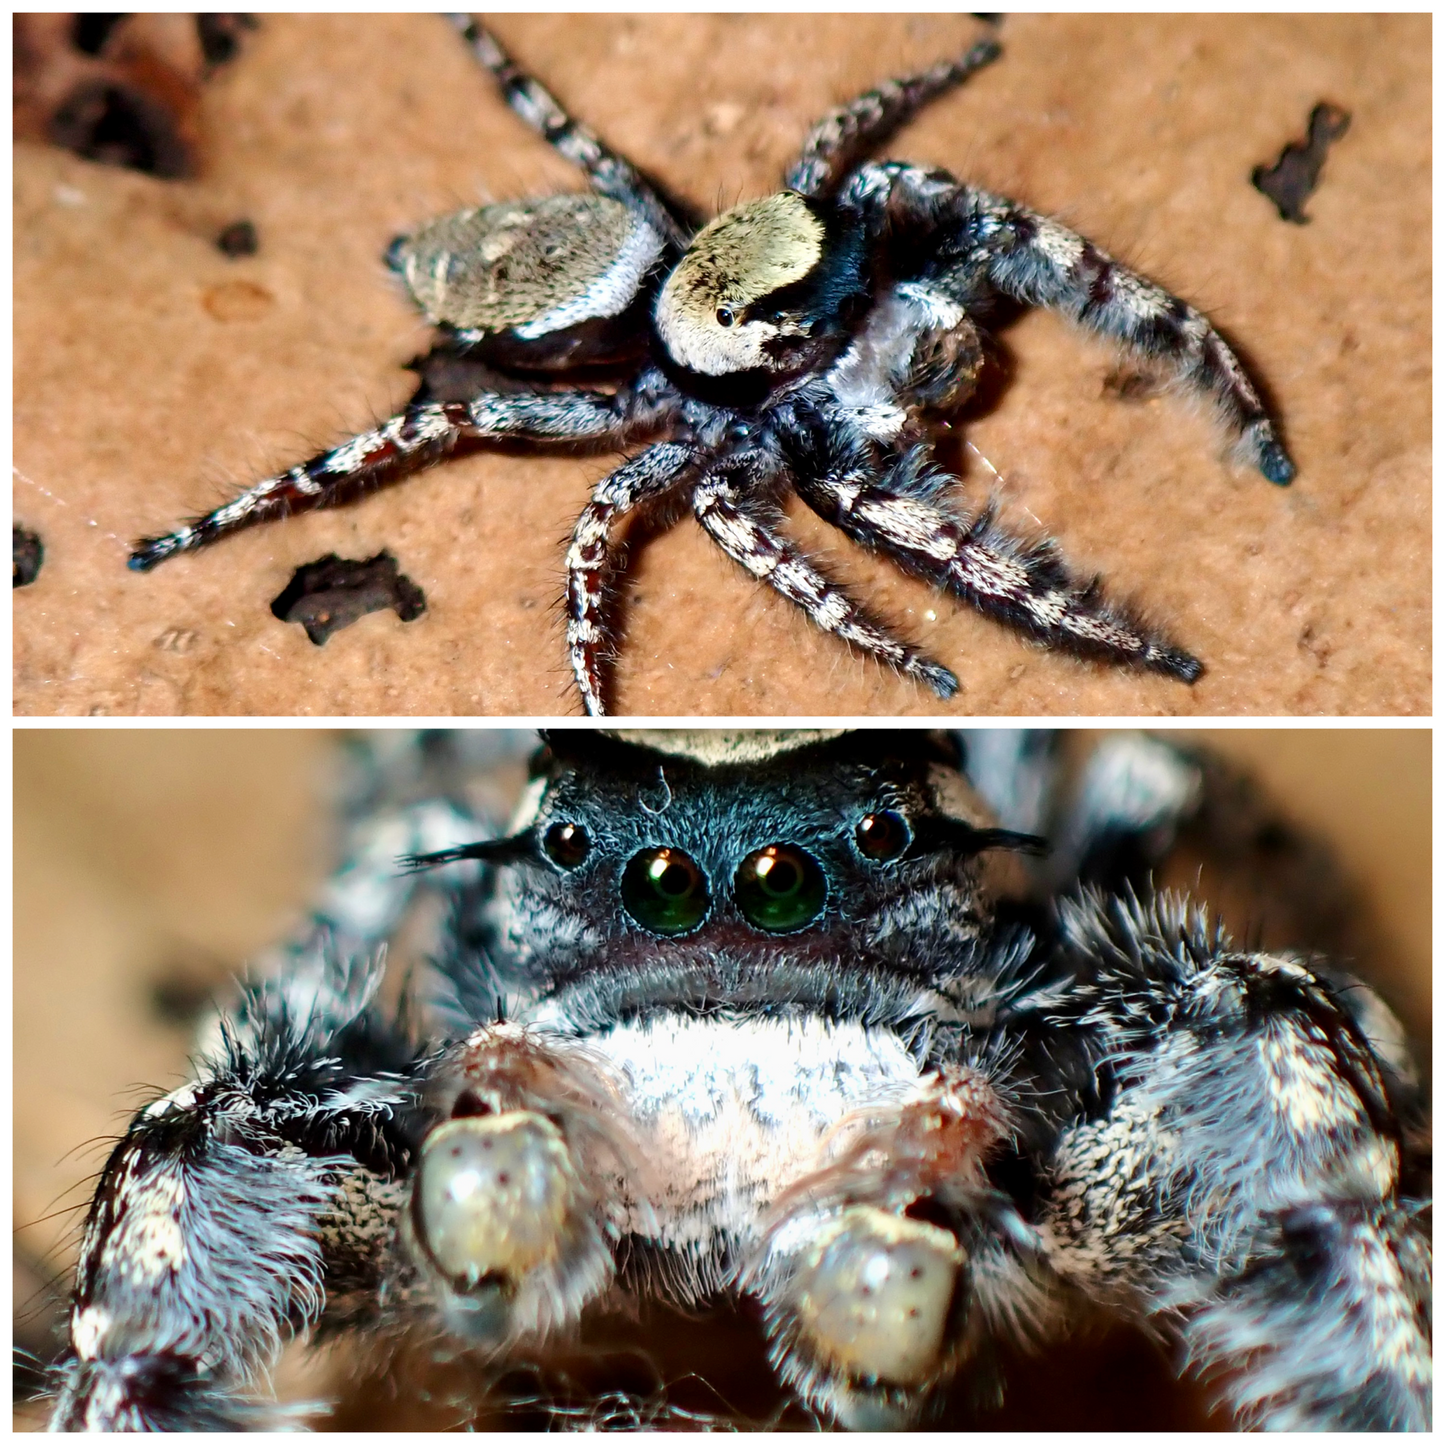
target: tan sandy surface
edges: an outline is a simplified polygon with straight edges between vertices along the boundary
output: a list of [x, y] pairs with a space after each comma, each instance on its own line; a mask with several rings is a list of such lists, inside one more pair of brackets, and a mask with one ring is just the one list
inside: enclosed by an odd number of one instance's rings
[[[73, 730], [19, 733], [16, 748], [14, 1211], [21, 1254], [66, 1281], [92, 1176], [146, 1086], [174, 1087], [185, 1075], [189, 1030], [158, 1015], [151, 998], [157, 982], [182, 980], [201, 990], [218, 987], [244, 960], [281, 935], [329, 867], [331, 838], [323, 805], [331, 744], [329, 734], [293, 731], [85, 732]], [[1214, 746], [1254, 769], [1291, 819], [1331, 839], [1347, 872], [1363, 888], [1373, 949], [1356, 966], [1380, 986], [1420, 1038], [1428, 1032], [1430, 1001], [1429, 736], [1425, 731], [1234, 732], [1203, 735]], [[1044, 1375], [1020, 1374], [1005, 1424], [1043, 1428], [1179, 1428], [1198, 1423], [1196, 1396], [1167, 1387], [1162, 1358], [1133, 1337], [1050, 1355]], [[374, 1390], [354, 1400], [345, 1422], [357, 1428], [399, 1427], [418, 1420]], [[324, 1359], [305, 1368], [293, 1353], [282, 1386], [294, 1396], [333, 1389]], [[47, 1300], [33, 1266], [17, 1275], [16, 1304], [26, 1322]], [[742, 1341], [736, 1347], [755, 1375], [766, 1370]], [[1225, 912], [1236, 933], [1246, 932], [1247, 919]]]
[[[269, 16], [205, 95], [203, 179], [165, 183], [27, 143], [16, 158], [15, 449], [18, 517], [44, 534], [48, 561], [38, 584], [15, 595], [15, 708], [20, 714], [557, 714], [576, 710], [557, 617], [564, 537], [606, 460], [471, 455], [351, 508], [265, 528], [141, 577], [123, 569], [126, 541], [161, 529], [391, 412], [412, 390], [400, 366], [426, 339], [378, 258], [393, 234], [463, 203], [578, 188], [577, 175], [508, 113], [446, 25], [428, 16]], [[1041, 314], [1006, 334], [1015, 375], [967, 435], [1001, 473], [1006, 519], [1052, 531], [1080, 570], [1099, 569], [1208, 664], [1197, 687], [1105, 670], [1041, 652], [797, 515], [798, 531], [883, 611], [963, 677], [956, 714], [1379, 714], [1429, 711], [1430, 18], [1424, 16], [1008, 17], [1003, 60], [907, 128], [890, 153], [950, 170], [1055, 214], [1203, 307], [1240, 343], [1278, 400], [1301, 476], [1287, 492], [1225, 464], [1210, 420], [1168, 397], [1130, 405], [1103, 392], [1114, 355]], [[967, 16], [503, 16], [496, 28], [527, 65], [612, 142], [693, 201], [710, 208], [767, 192], [815, 117], [873, 82], [958, 51], [979, 32]], [[689, 521], [635, 554], [616, 702], [643, 714], [937, 713], [934, 698], [852, 656], [728, 563]], [[425, 591], [431, 610], [411, 625], [376, 613], [317, 648], [267, 608], [298, 565], [330, 551], [366, 558], [386, 546]], [[1247, 176], [1297, 136], [1320, 98], [1354, 113], [1301, 227], [1284, 224]], [[260, 254], [228, 261], [210, 242], [241, 215], [257, 223]], [[992, 483], [974, 458], [966, 481], [976, 501]]]

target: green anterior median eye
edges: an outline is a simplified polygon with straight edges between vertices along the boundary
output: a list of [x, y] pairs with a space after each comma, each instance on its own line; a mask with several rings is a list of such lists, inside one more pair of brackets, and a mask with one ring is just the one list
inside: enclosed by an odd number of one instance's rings
[[632, 858], [625, 868], [621, 882], [622, 901], [629, 915], [648, 932], [671, 936], [691, 932], [701, 924], [708, 912], [710, 901], [706, 875], [691, 857], [677, 849], [657, 848], [643, 851]]
[[822, 914], [827, 896], [827, 884], [821, 869], [812, 857], [800, 849], [784, 845], [770, 845], [749, 855], [739, 867], [735, 881], [735, 893], [738, 904], [745, 917], [758, 928], [771, 933], [790, 933], [806, 928]]

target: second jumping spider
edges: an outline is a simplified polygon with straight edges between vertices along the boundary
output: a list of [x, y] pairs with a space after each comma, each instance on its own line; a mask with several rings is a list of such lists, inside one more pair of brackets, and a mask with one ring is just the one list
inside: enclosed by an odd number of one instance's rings
[[[1131, 734], [1103, 745], [1072, 799], [1057, 798], [1042, 756], [980, 732], [968, 782], [957, 737], [916, 732], [576, 732], [550, 733], [509, 831], [498, 838], [469, 809], [449, 737], [377, 767], [417, 783], [367, 788], [340, 868], [309, 923], [219, 1022], [190, 1082], [141, 1109], [105, 1165], [87, 1220], [53, 1425], [62, 1429], [226, 1429], [269, 1423], [251, 1393], [289, 1331], [348, 1332], [396, 1385], [409, 1347], [482, 1393], [517, 1358], [561, 1348], [582, 1322], [648, 1298], [689, 1310], [731, 1297], [754, 1313], [780, 1380], [818, 1414], [857, 1428], [927, 1420], [954, 1382], [985, 1406], [998, 1390], [995, 1349], [1053, 1341], [1070, 1321], [1099, 1307], [1167, 1337], [1243, 1423], [1286, 1429], [1425, 1429], [1430, 1421], [1430, 1265], [1421, 1095], [1399, 1027], [1370, 989], [1307, 954], [1236, 946], [1197, 906], [1146, 881], [1212, 794], [1208, 767], [1165, 742]], [[379, 997], [388, 942], [427, 912], [438, 921], [419, 1040]], [[1048, 827], [1055, 849], [1035, 866], [1033, 836], [995, 827], [979, 792], [997, 799], [1006, 822]]]
[[[811, 130], [779, 193], [734, 207], [704, 226], [572, 118], [473, 21], [456, 16], [461, 31], [514, 110], [587, 174], [594, 192], [463, 210], [397, 240], [387, 257], [450, 349], [481, 365], [493, 384], [462, 399], [420, 397], [390, 421], [253, 488], [173, 533], [138, 543], [129, 562], [138, 571], [259, 522], [341, 501], [444, 456], [466, 438], [605, 450], [646, 443], [641, 452], [596, 485], [567, 551], [567, 639], [572, 670], [588, 713], [605, 711], [604, 663], [618, 642], [606, 584], [619, 559], [613, 532], [629, 513], [683, 501], [726, 554], [844, 641], [951, 697], [959, 685], [953, 673], [877, 620], [779, 532], [779, 498], [788, 489], [854, 540], [1049, 646], [1194, 682], [1202, 665], [1068, 569], [1050, 543], [1010, 535], [987, 509], [970, 514], [933, 454], [941, 420], [971, 395], [984, 360], [982, 326], [999, 300], [1054, 308], [1084, 326], [1147, 353], [1220, 410], [1241, 455], [1275, 483], [1288, 484], [1296, 471], [1240, 361], [1203, 315], [1053, 220], [938, 171], [864, 158], [922, 106], [999, 56], [992, 40], [918, 75], [886, 83], [828, 115]], [[617, 389], [559, 388], [553, 383], [606, 363], [618, 368]]]

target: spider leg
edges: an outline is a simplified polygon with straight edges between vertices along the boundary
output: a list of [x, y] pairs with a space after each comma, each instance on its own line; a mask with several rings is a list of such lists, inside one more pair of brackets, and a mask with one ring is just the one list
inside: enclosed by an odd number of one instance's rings
[[1296, 958], [1233, 952], [1226, 937], [1176, 901], [1086, 898], [1063, 909], [1065, 969], [1078, 979], [1072, 1004], [1049, 1021], [1056, 1037], [1077, 1030], [1094, 1056], [1098, 1094], [1061, 1136], [1048, 1169], [1040, 1224], [1054, 1268], [1087, 1292], [1136, 1317], [1175, 1323], [1189, 1364], [1212, 1379], [1245, 1425], [1276, 1429], [1393, 1430], [1430, 1428], [1430, 1242], [1399, 1182], [1415, 1164], [1390, 1093], [1401, 1084], [1331, 983]]
[[846, 591], [828, 578], [791, 543], [778, 536], [757, 504], [748, 502], [725, 470], [711, 472], [693, 489], [692, 506], [698, 521], [725, 553], [788, 600], [803, 609], [817, 626], [899, 671], [924, 682], [944, 699], [955, 695], [959, 684], [954, 674], [916, 648], [901, 641], [850, 598]]
[[308, 960], [324, 981], [305, 1012], [295, 1012], [285, 991], [266, 984], [250, 988], [191, 1082], [138, 1113], [108, 1161], [87, 1220], [71, 1316], [69, 1357], [63, 1362], [51, 1428], [62, 1430], [214, 1429], [263, 1428], [276, 1423], [250, 1392], [274, 1363], [284, 1338], [327, 1315], [343, 1324], [369, 1315], [400, 1201], [409, 1145], [400, 1117], [408, 1110], [415, 1053], [370, 1007], [380, 967], [331, 955]]
[[1055, 309], [1086, 328], [1130, 345], [1172, 367], [1186, 386], [1213, 399], [1237, 441], [1237, 451], [1271, 481], [1284, 486], [1292, 480], [1296, 471], [1241, 360], [1201, 312], [1113, 258], [1061, 224], [1003, 198], [975, 192], [976, 225], [988, 279], [1003, 292], [1027, 304]]
[[612, 525], [643, 503], [661, 496], [684, 480], [692, 465], [692, 454], [688, 447], [674, 443], [657, 443], [600, 481], [578, 519], [567, 555], [567, 641], [572, 668], [588, 715], [605, 715], [602, 658], [612, 650], [612, 626], [604, 605], [605, 584], [617, 557], [608, 540]]
[[609, 443], [626, 437], [634, 401], [632, 393], [573, 392], [484, 394], [469, 402], [416, 404], [381, 425], [282, 473], [256, 484], [231, 501], [169, 534], [137, 542], [128, 561], [133, 570], [146, 571], [172, 556], [202, 547], [240, 530], [296, 513], [341, 504], [368, 489], [396, 479], [438, 460], [465, 438], [562, 443]]
[[276, 1422], [251, 1394], [286, 1335], [320, 1321], [342, 1328], [374, 1319], [412, 1150], [411, 1130], [422, 1060], [402, 1028], [384, 1018], [372, 1002], [381, 981], [384, 946], [420, 884], [450, 893], [478, 870], [469, 862], [419, 878], [400, 871], [401, 856], [474, 841], [483, 825], [456, 805], [434, 799], [364, 814], [348, 830], [342, 860], [296, 938], [257, 963], [266, 973], [219, 1022], [219, 1042], [202, 1055], [194, 1080], [138, 1113], [103, 1171], [85, 1231], [70, 1324], [71, 1354], [62, 1365], [52, 1428], [66, 1430], [263, 1428]]
[[689, 232], [676, 213], [684, 208], [661, 194], [632, 164], [612, 150], [588, 127], [569, 116], [545, 88], [515, 64], [488, 29], [469, 15], [453, 14], [448, 16], [481, 64], [497, 82], [509, 107], [563, 156], [586, 173], [594, 188], [638, 213], [679, 252], [687, 247]]
[[1083, 327], [1136, 348], [1172, 368], [1184, 385], [1214, 401], [1235, 438], [1237, 453], [1277, 484], [1288, 484], [1296, 471], [1242, 362], [1202, 312], [1111, 257], [1068, 228], [1010, 200], [964, 185], [945, 173], [890, 162], [863, 165], [848, 176], [840, 200], [846, 208], [856, 208], [874, 233], [907, 238], [907, 249], [930, 256], [916, 279], [949, 295], [967, 311], [976, 310], [991, 288], [1024, 303], [1057, 310]]
[[908, 122], [924, 104], [960, 84], [1001, 55], [1001, 47], [991, 38], [976, 43], [960, 58], [945, 60], [916, 75], [890, 80], [829, 113], [810, 130], [799, 156], [785, 175], [785, 187], [809, 196], [825, 196], [837, 188], [848, 171], [867, 153]]
[[1082, 584], [1071, 576], [1050, 543], [1026, 543], [998, 527], [989, 508], [971, 520], [946, 508], [938, 498], [954, 480], [927, 462], [926, 448], [913, 447], [879, 478], [869, 457], [844, 452], [819, 432], [810, 444], [799, 445], [796, 434], [789, 440], [795, 488], [810, 507], [864, 546], [887, 553], [909, 571], [956, 594], [984, 612], [1054, 646], [1088, 657], [1147, 668], [1192, 683], [1203, 672], [1200, 663], [1100, 596], [1096, 584]]

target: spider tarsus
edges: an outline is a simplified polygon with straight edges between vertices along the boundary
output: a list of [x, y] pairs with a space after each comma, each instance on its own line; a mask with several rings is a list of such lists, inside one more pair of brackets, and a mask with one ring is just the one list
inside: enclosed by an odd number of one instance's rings
[[941, 665], [926, 661], [920, 661], [914, 663], [908, 670], [911, 675], [923, 681], [941, 698], [947, 700], [955, 696], [961, 688], [960, 680], [952, 671]]
[[135, 544], [127, 560], [127, 566], [130, 570], [143, 573], [152, 570], [163, 561], [183, 550], [183, 546], [173, 534], [159, 537], [143, 539]]
[[1288, 486], [1297, 475], [1297, 468], [1282, 445], [1278, 441], [1270, 440], [1261, 445], [1257, 466], [1260, 471], [1269, 481], [1280, 486]]
[[1142, 661], [1146, 668], [1172, 677], [1192, 686], [1204, 673], [1204, 666], [1199, 660], [1181, 649], [1169, 648], [1151, 648]]

